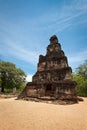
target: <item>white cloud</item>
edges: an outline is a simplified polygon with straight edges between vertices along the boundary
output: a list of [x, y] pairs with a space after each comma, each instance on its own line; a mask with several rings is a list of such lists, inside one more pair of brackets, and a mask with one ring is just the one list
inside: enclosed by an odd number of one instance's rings
[[86, 50], [82, 52], [79, 52], [79, 53], [72, 55], [74, 56], [69, 56], [68, 59], [69, 59], [69, 63], [71, 63], [84, 62], [87, 58], [87, 50]]
[[2, 41], [6, 44], [4, 46], [2, 42], [2, 45], [0, 45], [1, 49], [0, 54], [4, 56], [11, 56], [17, 59], [25, 61], [34, 65], [36, 64], [34, 63], [36, 63], [38, 59], [38, 54], [39, 56], [38, 52], [33, 51], [29, 50], [26, 49], [28, 48], [23, 48], [20, 44], [20, 47], [17, 42], [11, 41], [11, 39], [7, 38], [6, 37], [5, 41]]
[[28, 74], [26, 78], [27, 83], [28, 82], [31, 82], [32, 80], [32, 75], [30, 74]]
[[[72, 1], [68, 4], [64, 4], [60, 10], [59, 10], [56, 8], [54, 8], [54, 10], [50, 12], [48, 12], [38, 18], [37, 19], [36, 25], [34, 25], [38, 28], [36, 29], [45, 30], [49, 29], [49, 31], [51, 30], [54, 34], [54, 32], [58, 32], [62, 31], [67, 28], [72, 27], [72, 25], [77, 25], [82, 23], [83, 24], [85, 22], [87, 22], [85, 17], [84, 19], [83, 17], [85, 13], [86, 16], [87, 12], [87, 0], [74, 0]], [[79, 17], [79, 21], [78, 19]]]
[[87, 50], [83, 50], [85, 51], [75, 53], [70, 56], [71, 55], [67, 55], [69, 66], [71, 66], [71, 67], [74, 73], [76, 70], [76, 68], [79, 68], [77, 67], [84, 63], [85, 60], [87, 60]]
[[[24, 22], [19, 20], [19, 23], [16, 23], [14, 24], [9, 21], [5, 19], [4, 18], [6, 17], [1, 17], [0, 22], [0, 30], [1, 30], [0, 34], [3, 34], [4, 34], [4, 38], [2, 35], [1, 36], [2, 39], [3, 37], [3, 41], [0, 46], [0, 54], [4, 56], [11, 56], [16, 59], [26, 61], [24, 62], [30, 63], [34, 65], [37, 63], [40, 52], [40, 50], [36, 51], [35, 50], [33, 51], [30, 49], [26, 47], [21, 46], [21, 41], [22, 41], [21, 37], [27, 36], [25, 35], [21, 35], [22, 33], [20, 32], [24, 32], [23, 33], [27, 30], [27, 27], [30, 34], [32, 33], [32, 41], [34, 40], [33, 35], [34, 31], [36, 33], [35, 31], [39, 30], [40, 33], [46, 31], [49, 35], [49, 32], [56, 33], [60, 31], [62, 31], [67, 28], [72, 27], [72, 25], [82, 24], [87, 22], [87, 20], [85, 17], [83, 20], [83, 17], [84, 13], [86, 17], [87, 11], [87, 0], [74, 0], [70, 2], [68, 3], [70, 4], [63, 5], [58, 11], [58, 8], [54, 8], [53, 13], [51, 9], [51, 13], [50, 10], [47, 12], [44, 11], [44, 15], [42, 15], [39, 17], [30, 20], [30, 17], [25, 19]], [[75, 63], [83, 61], [85, 59], [86, 59], [87, 54], [86, 50], [85, 52], [79, 53], [75, 55], [71, 56], [69, 56], [69, 62], [71, 63]], [[35, 44], [31, 44], [32, 46], [33, 48]], [[34, 34], [34, 37], [37, 36], [37, 34]], [[39, 45], [41, 43], [38, 43], [38, 47]], [[3, 15], [1, 11], [0, 13]], [[22, 26], [23, 24], [24, 26], [24, 27]], [[14, 39], [12, 38], [13, 36], [14, 38]], [[14, 40], [15, 38], [16, 40], [16, 41]], [[32, 32], [33, 29], [33, 34]], [[20, 34], [20, 39], [19, 37]], [[20, 40], [20, 45], [19, 43]], [[43, 44], [42, 47], [43, 49]], [[79, 17], [79, 21], [78, 19]], [[38, 38], [40, 38], [39, 36]], [[18, 40], [19, 38], [19, 42]], [[31, 26], [28, 26], [29, 25]], [[0, 40], [1, 42], [1, 39]]]

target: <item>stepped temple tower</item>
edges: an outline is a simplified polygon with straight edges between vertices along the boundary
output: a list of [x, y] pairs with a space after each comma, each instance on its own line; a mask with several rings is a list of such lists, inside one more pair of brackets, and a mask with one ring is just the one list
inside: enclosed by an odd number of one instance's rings
[[61, 48], [61, 46], [56, 35], [53, 35], [50, 39], [50, 43], [47, 47], [47, 52], [45, 56], [41, 55], [39, 57], [39, 61], [37, 67], [37, 71], [33, 77], [32, 78], [32, 82], [27, 83], [26, 87], [25, 88], [21, 94], [20, 96], [24, 97], [41, 98], [49, 98], [62, 100], [67, 99], [71, 100], [76, 98], [76, 82], [74, 81], [72, 81], [72, 71], [71, 67], [69, 67], [68, 63], [67, 58], [64, 53], [64, 52]]

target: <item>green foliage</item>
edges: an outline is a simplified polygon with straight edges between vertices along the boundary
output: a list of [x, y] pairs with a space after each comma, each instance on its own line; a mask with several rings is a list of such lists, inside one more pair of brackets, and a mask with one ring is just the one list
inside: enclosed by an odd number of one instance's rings
[[85, 97], [87, 97], [87, 79], [81, 76], [82, 75], [73, 74], [73, 80], [77, 82], [77, 95]]
[[18, 90], [17, 88], [17, 93], [18, 93], [22, 92], [25, 87], [25, 84], [23, 84]]
[[4, 89], [11, 89], [15, 87], [18, 89], [22, 86], [23, 86], [23, 85], [25, 82], [26, 75], [23, 70], [22, 70], [18, 68], [16, 68], [15, 64], [8, 62], [0, 61], [0, 83], [1, 91], [4, 92]]
[[85, 62], [76, 69], [76, 74], [73, 74], [73, 81], [74, 79], [77, 83], [77, 93], [80, 97], [81, 96], [87, 97], [87, 59]]
[[76, 69], [76, 73], [79, 75], [80, 75], [85, 78], [87, 79], [87, 60], [85, 60], [85, 62]]

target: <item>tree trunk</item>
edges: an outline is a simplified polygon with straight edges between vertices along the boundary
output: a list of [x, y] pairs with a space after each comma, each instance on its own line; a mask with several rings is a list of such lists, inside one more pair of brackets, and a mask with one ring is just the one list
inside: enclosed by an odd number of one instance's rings
[[4, 93], [4, 86], [1, 86], [1, 92]]
[[[4, 86], [5, 86], [4, 82], [1, 83], [1, 92], [4, 93]], [[3, 81], [3, 80], [2, 80]]]
[[5, 83], [5, 72], [2, 72], [1, 75], [1, 92], [4, 93]]

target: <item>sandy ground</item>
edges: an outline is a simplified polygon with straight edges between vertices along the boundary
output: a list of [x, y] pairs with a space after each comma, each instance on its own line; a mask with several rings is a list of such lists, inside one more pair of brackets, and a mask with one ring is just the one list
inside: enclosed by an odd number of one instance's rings
[[44, 103], [32, 102], [28, 101], [16, 100], [13, 98], [9, 98], [11, 99], [0, 99], [0, 130], [87, 130], [87, 98], [84, 98], [84, 102], [80, 102], [79, 104], [69, 105], [56, 105]]

